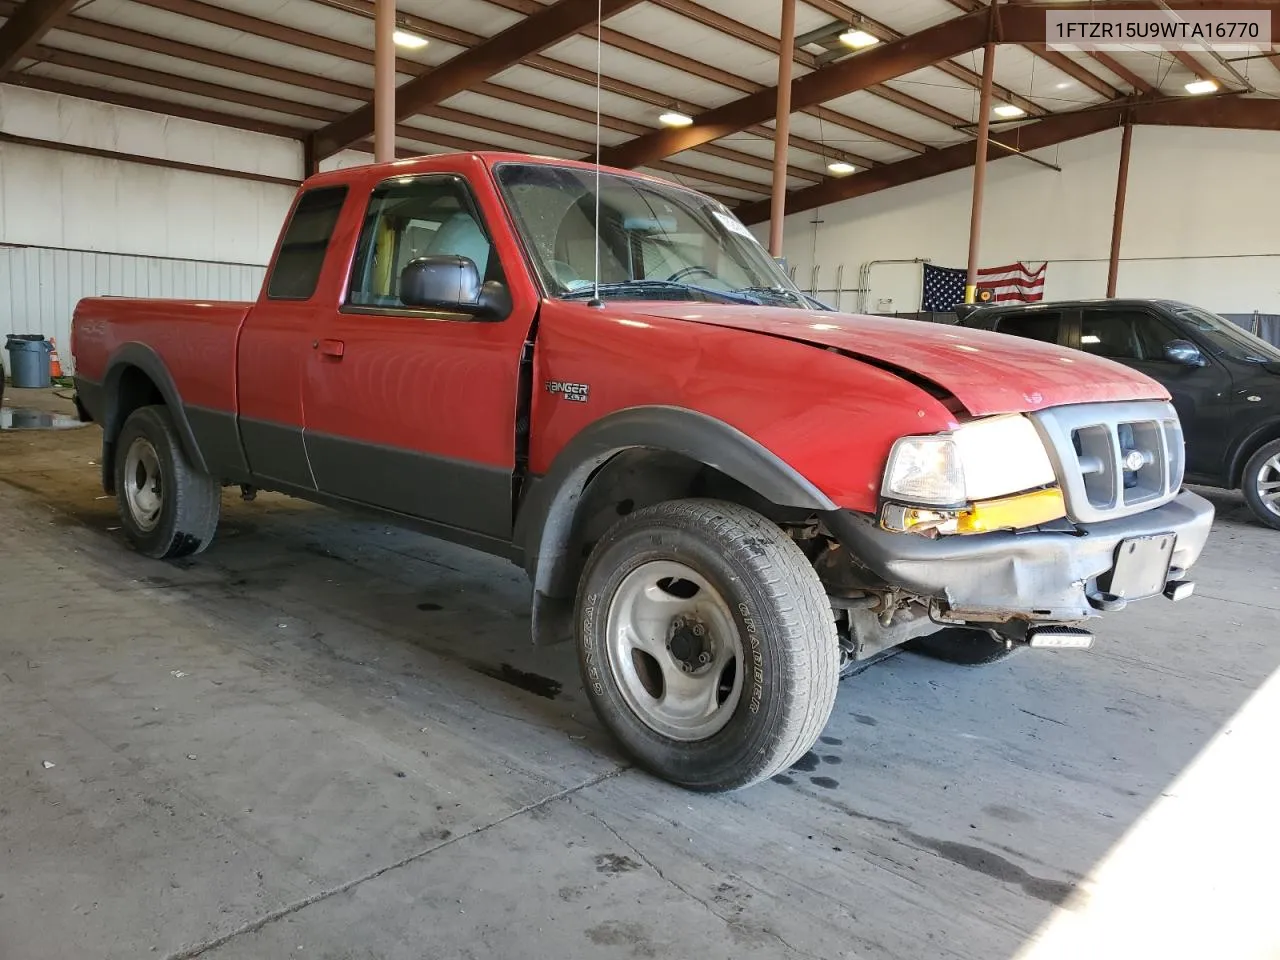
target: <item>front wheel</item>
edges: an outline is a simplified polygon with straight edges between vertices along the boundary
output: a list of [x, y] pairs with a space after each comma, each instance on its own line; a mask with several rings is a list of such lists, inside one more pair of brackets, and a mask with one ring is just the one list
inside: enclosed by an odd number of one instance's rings
[[182, 451], [176, 428], [168, 408], [159, 405], [139, 408], [128, 417], [115, 444], [115, 485], [122, 526], [128, 540], [141, 554], [156, 559], [175, 558], [200, 553], [212, 539], [220, 516], [221, 488], [217, 481], [191, 466]]
[[803, 553], [781, 529], [754, 511], [724, 501], [684, 500], [661, 503], [635, 512], [617, 523], [594, 548], [585, 567], [578, 596], [577, 643], [585, 690], [599, 718], [644, 768], [690, 789], [713, 791], [743, 788], [788, 768], [812, 746], [825, 725], [834, 703], [839, 673], [839, 648], [831, 607], [816, 573]]
[[1242, 490], [1247, 503], [1257, 518], [1272, 528], [1280, 529], [1280, 439], [1266, 444], [1253, 455], [1244, 468]]

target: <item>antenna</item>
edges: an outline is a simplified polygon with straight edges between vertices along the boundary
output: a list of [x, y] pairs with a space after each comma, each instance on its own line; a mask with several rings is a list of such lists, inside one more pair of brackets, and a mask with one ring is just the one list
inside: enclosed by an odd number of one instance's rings
[[602, 308], [604, 304], [599, 295], [600, 263], [600, 196], [601, 120], [602, 25], [602, 8], [603, 0], [597, 0], [596, 74], [595, 158], [595, 188], [593, 225], [594, 229], [593, 246], [594, 260], [593, 293], [592, 299], [588, 303], [589, 307]]

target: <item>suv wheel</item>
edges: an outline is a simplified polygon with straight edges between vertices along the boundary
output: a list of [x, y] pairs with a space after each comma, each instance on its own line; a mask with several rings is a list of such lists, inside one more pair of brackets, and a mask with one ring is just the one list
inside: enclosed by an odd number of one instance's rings
[[708, 791], [737, 789], [761, 781], [789, 767], [813, 745], [831, 713], [838, 685], [839, 647], [831, 607], [815, 571], [803, 553], [779, 527], [747, 508], [720, 501], [682, 500], [661, 503], [632, 513], [614, 526], [591, 551], [580, 585], [576, 629], [580, 666], [587, 695], [602, 722], [645, 769], [685, 787]]
[[1247, 503], [1258, 519], [1272, 528], [1280, 529], [1280, 439], [1266, 444], [1253, 455], [1243, 470], [1242, 491]]
[[171, 414], [165, 406], [140, 407], [126, 421], [115, 444], [115, 484], [122, 527], [130, 543], [142, 554], [157, 559], [175, 558], [199, 553], [205, 549], [213, 537], [220, 516], [221, 490], [217, 480], [192, 468], [182, 451]]

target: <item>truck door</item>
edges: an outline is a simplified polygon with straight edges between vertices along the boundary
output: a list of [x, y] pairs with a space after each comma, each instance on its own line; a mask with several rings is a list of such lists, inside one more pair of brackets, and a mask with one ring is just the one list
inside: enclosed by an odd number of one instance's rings
[[258, 301], [243, 325], [237, 347], [237, 401], [240, 435], [251, 474], [263, 484], [284, 489], [315, 490], [314, 482], [307, 461], [303, 438], [302, 382], [311, 356], [310, 343], [319, 283], [331, 240], [348, 193], [346, 185], [318, 187], [301, 193], [282, 233], [271, 271]]
[[[512, 527], [512, 484], [520, 359], [538, 300], [493, 194], [474, 190], [467, 177], [450, 173], [395, 177], [374, 186], [360, 225], [348, 281], [336, 308], [317, 316], [303, 390], [307, 455], [320, 492], [493, 538], [509, 539]], [[467, 257], [475, 263], [482, 279], [509, 285], [514, 308], [506, 318], [485, 320], [458, 313], [405, 306], [397, 296], [401, 271], [416, 257], [447, 254]]]
[[1231, 434], [1232, 387], [1230, 374], [1215, 357], [1206, 356], [1206, 366], [1190, 366], [1165, 359], [1165, 343], [1186, 338], [1183, 333], [1154, 311], [1137, 306], [1085, 308], [1080, 315], [1079, 349], [1109, 358], [1138, 370], [1162, 384], [1169, 392], [1183, 427], [1187, 459], [1187, 474], [1218, 477], [1222, 472], [1227, 441]]

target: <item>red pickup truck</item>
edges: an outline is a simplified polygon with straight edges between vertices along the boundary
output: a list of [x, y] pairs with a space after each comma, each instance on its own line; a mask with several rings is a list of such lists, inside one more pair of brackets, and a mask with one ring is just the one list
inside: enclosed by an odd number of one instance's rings
[[301, 186], [256, 304], [93, 298], [77, 305], [72, 342], [81, 410], [103, 428], [103, 484], [118, 496], [124, 532], [139, 551], [157, 559], [201, 552], [215, 535], [223, 486], [280, 491], [331, 506], [356, 508], [516, 561], [533, 579], [535, 640], [575, 635], [585, 690], [603, 722], [648, 770], [697, 790], [737, 789], [786, 769], [812, 746], [830, 714], [841, 673], [906, 642], [955, 661], [987, 663], [1023, 646], [1088, 646], [1087, 618], [1145, 596], [1183, 597], [1214, 514], [1208, 502], [1182, 489], [1183, 441], [1165, 389], [1136, 371], [1086, 354], [993, 333], [823, 311], [805, 299], [727, 207], [695, 192], [643, 175], [521, 155], [470, 154], [423, 158], [321, 174]]

